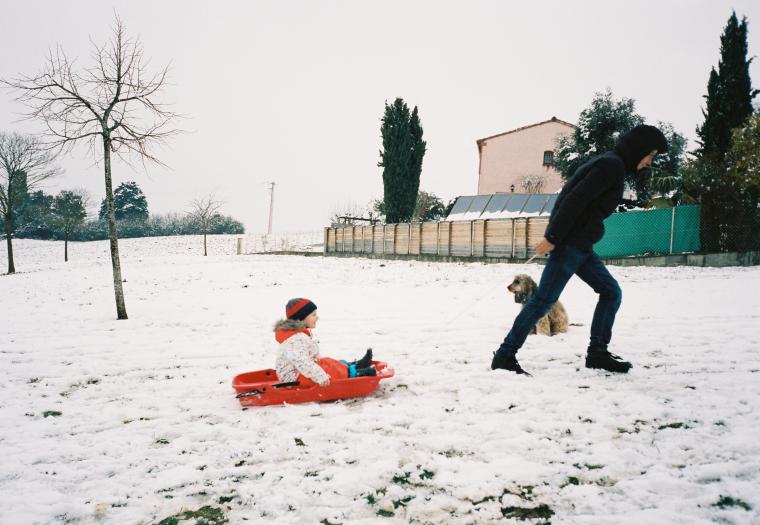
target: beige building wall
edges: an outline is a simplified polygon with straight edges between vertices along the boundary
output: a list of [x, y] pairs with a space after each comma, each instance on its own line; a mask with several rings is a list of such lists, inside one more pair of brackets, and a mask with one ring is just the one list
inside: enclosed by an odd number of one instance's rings
[[480, 159], [479, 168], [478, 194], [491, 194], [499, 192], [510, 192], [510, 186], [514, 184], [516, 193], [526, 193], [523, 183], [527, 177], [544, 180], [540, 191], [544, 193], [554, 193], [560, 190], [563, 183], [559, 172], [550, 166], [543, 165], [545, 151], [554, 151], [559, 136], [572, 134], [576, 126], [555, 118], [550, 120], [483, 139], [477, 141]]

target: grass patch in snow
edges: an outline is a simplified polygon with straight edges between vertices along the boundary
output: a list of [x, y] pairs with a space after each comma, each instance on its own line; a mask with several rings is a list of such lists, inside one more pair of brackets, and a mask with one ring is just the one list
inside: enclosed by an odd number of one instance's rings
[[394, 475], [392, 479], [391, 478], [391, 482], [400, 485], [406, 485], [410, 484], [410, 479], [411, 473], [409, 472], [404, 472], [403, 475]]
[[220, 496], [218, 500], [218, 504], [223, 504], [228, 503], [234, 500], [237, 496], [233, 494], [234, 495], [226, 496]]
[[178, 513], [173, 516], [168, 517], [160, 521], [158, 525], [184, 525], [192, 525], [193, 522], [185, 523], [191, 520], [195, 520], [193, 525], [222, 525], [229, 522], [221, 509], [209, 506], [205, 506], [193, 511], [186, 511]]
[[62, 412], [53, 410], [49, 410], [51, 411], [45, 411], [43, 412], [43, 416], [44, 418], [51, 417], [58, 417], [62, 415]]
[[679, 428], [687, 429], [691, 428], [688, 424], [681, 422], [674, 422], [666, 424], [658, 426], [658, 430], [662, 430], [670, 428], [675, 429], [681, 429]]
[[517, 507], [515, 506], [505, 507], [501, 509], [502, 515], [506, 518], [514, 518], [519, 520], [540, 519], [546, 519], [550, 518], [554, 515], [554, 511], [546, 504], [541, 504], [536, 507]]
[[734, 507], [739, 507], [747, 511], [751, 511], [751, 506], [745, 502], [740, 499], [731, 497], [729, 496], [721, 495], [718, 501], [711, 506], [718, 507], [722, 509]]
[[586, 463], [582, 464], [578, 463], [573, 464], [573, 466], [578, 469], [595, 470], [596, 470], [604, 468], [604, 465], [598, 464], [590, 464]]
[[[406, 472], [400, 475], [394, 475], [391, 480], [392, 483], [400, 485], [422, 486], [422, 483], [415, 481], [411, 478], [412, 472]], [[420, 481], [429, 480], [435, 476], [435, 472], [422, 467], [422, 465], [416, 465], [417, 471], [416, 476]]]

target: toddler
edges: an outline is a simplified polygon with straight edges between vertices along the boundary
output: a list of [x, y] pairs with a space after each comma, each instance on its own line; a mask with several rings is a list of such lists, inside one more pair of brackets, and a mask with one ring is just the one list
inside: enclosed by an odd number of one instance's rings
[[317, 307], [312, 301], [302, 298], [289, 300], [286, 306], [286, 318], [277, 322], [274, 328], [275, 338], [279, 344], [276, 362], [276, 372], [280, 382], [297, 382], [304, 386], [311, 386], [316, 383], [321, 386], [328, 386], [331, 379], [341, 379], [364, 376], [376, 376], [376, 370], [372, 363], [372, 350], [368, 349], [365, 355], [357, 361], [349, 362], [327, 358], [321, 358], [317, 343], [312, 337], [311, 330], [315, 328], [318, 320]]

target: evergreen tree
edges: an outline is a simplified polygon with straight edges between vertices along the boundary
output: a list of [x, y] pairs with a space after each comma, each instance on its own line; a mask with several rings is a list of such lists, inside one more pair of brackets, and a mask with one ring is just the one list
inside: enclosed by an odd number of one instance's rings
[[747, 121], [745, 126], [734, 131], [731, 147], [727, 155], [727, 174], [736, 192], [746, 199], [748, 208], [760, 208], [760, 108]]
[[68, 262], [68, 242], [71, 235], [79, 228], [83, 225], [86, 214], [83, 195], [72, 191], [61, 191], [54, 199], [52, 210], [53, 222], [63, 235], [64, 241], [64, 261]]
[[55, 230], [52, 213], [54, 205], [54, 197], [39, 190], [27, 194], [23, 202], [23, 206], [19, 214], [16, 218], [16, 236], [20, 238], [51, 239], [55, 238]]
[[[616, 100], [609, 89], [603, 93], [596, 93], [589, 107], [583, 110], [579, 116], [577, 128], [572, 135], [563, 137], [558, 142], [554, 158], [554, 166], [565, 180], [571, 178], [580, 166], [595, 156], [614, 149], [620, 136], [637, 125], [644, 123], [644, 118], [635, 112], [635, 100], [627, 98]], [[677, 199], [682, 195], [681, 166], [683, 162], [686, 139], [668, 123], [658, 122], [657, 126], [667, 138], [670, 150], [658, 155], [651, 169], [643, 173], [626, 173], [626, 183], [636, 194], [636, 200], [627, 202], [629, 206], [646, 206], [655, 193], [667, 193], [674, 192]]]
[[[143, 192], [139, 187], [136, 182], [126, 182], [121, 184], [114, 190], [114, 207], [115, 217], [117, 221], [123, 221], [141, 223], [147, 221], [149, 215], [147, 200]], [[99, 214], [99, 220], [106, 220], [107, 214], [107, 204], [106, 199], [102, 199]]]
[[713, 67], [709, 76], [706, 99], [706, 108], [703, 112], [705, 120], [702, 126], [697, 129], [701, 147], [699, 151], [700, 156], [709, 155], [716, 155], [717, 160], [722, 160], [730, 147], [732, 130], [743, 125], [752, 113], [752, 101], [759, 91], [752, 89], [749, 68], [752, 58], [747, 58], [748, 45], [747, 41], [748, 33], [746, 16], [739, 22], [734, 11], [727, 23], [721, 38], [721, 55], [717, 71]]
[[411, 220], [415, 208], [423, 159], [426, 147], [417, 107], [410, 113], [408, 106], [401, 98], [397, 98], [391, 105], [385, 104], [385, 112], [383, 117], [381, 130], [383, 149], [380, 153], [381, 160], [377, 165], [383, 168], [384, 195], [383, 199], [385, 216], [388, 223], [397, 223]]
[[635, 112], [635, 100], [627, 98], [614, 100], [612, 92], [608, 89], [605, 93], [596, 93], [589, 107], [583, 110], [579, 116], [577, 128], [572, 135], [563, 137], [559, 140], [554, 157], [554, 166], [561, 174], [564, 180], [571, 178], [579, 167], [593, 157], [613, 149], [619, 137], [637, 125], [644, 123], [644, 119]]
[[756, 250], [760, 248], [760, 109], [750, 117], [742, 128], [738, 128], [733, 132], [731, 146], [726, 156], [726, 179], [736, 203], [736, 211], [739, 216], [735, 233], [737, 249], [744, 250]]
[[[417, 207], [419, 192], [420, 178], [424, 155], [426, 151], [426, 143], [423, 139], [423, 131], [420, 120], [417, 107], [414, 107], [409, 124], [412, 143], [412, 151], [410, 156], [410, 160], [407, 196], [406, 209], [412, 208], [412, 216]], [[411, 216], [410, 218], [403, 220], [411, 220]]]
[[649, 202], [655, 193], [666, 195], [670, 194], [670, 203], [675, 205], [681, 202], [684, 194], [683, 187], [683, 175], [682, 170], [685, 159], [686, 138], [675, 130], [671, 123], [658, 122], [657, 126], [664, 134], [668, 142], [669, 150], [658, 155], [649, 169], [633, 178], [632, 186], [639, 202]]
[[759, 91], [752, 89], [749, 68], [752, 59], [747, 57], [747, 21], [745, 16], [740, 23], [734, 11], [729, 19], [721, 37], [720, 57], [717, 70], [711, 69], [708, 82], [703, 125], [697, 129], [701, 147], [696, 151], [697, 159], [689, 165], [688, 180], [689, 191], [702, 204], [702, 248], [706, 251], [726, 251], [744, 249], [744, 235], [740, 233], [750, 226], [744, 223], [757, 212], [741, 194], [731, 179], [731, 170], [727, 156], [731, 147], [733, 130], [743, 127], [752, 113], [752, 101]]
[[26, 210], [29, 198], [29, 191], [27, 183], [27, 176], [25, 172], [19, 171], [13, 179], [11, 191], [16, 195], [12, 205], [12, 227], [15, 229], [23, 229], [23, 226], [28, 219]]

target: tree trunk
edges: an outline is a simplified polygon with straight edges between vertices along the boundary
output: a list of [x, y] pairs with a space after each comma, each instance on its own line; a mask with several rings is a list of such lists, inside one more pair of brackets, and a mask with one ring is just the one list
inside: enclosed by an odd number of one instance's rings
[[65, 238], [65, 262], [68, 262], [68, 232], [66, 231], [64, 232]]
[[121, 320], [128, 319], [125, 304], [119, 255], [112, 187], [111, 166], [111, 143], [108, 135], [104, 135], [103, 141], [104, 151], [104, 161], [108, 225], [109, 234], [115, 296], [117, 313], [117, 319]]
[[204, 256], [207, 256], [207, 248], [206, 237], [206, 233], [204, 230]]
[[13, 253], [12, 242], [12, 217], [10, 209], [5, 217], [5, 230], [7, 246], [8, 258], [8, 274], [12, 274], [15, 273], [15, 269]]

